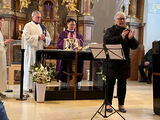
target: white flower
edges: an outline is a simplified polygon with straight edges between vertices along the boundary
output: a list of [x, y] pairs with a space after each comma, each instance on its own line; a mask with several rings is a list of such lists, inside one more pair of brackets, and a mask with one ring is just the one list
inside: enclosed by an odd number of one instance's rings
[[41, 63], [37, 68], [37, 65], [32, 65], [30, 70], [30, 74], [32, 74], [32, 78], [34, 82], [43, 83], [51, 82], [51, 81], [53, 77], [54, 74], [55, 76], [56, 71], [55, 67], [52, 65], [45, 66], [45, 68]]
[[43, 65], [41, 64], [40, 70], [43, 71], [44, 69]]
[[37, 71], [40, 69], [37, 67], [34, 69]]
[[51, 81], [51, 77], [47, 77], [46, 80], [46, 81], [50, 82]]

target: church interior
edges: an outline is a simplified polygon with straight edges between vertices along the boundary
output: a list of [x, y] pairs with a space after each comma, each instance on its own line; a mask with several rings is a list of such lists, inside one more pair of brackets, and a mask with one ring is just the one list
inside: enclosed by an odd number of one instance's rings
[[[135, 29], [135, 37], [139, 44], [138, 48], [134, 50], [130, 50], [131, 68], [130, 76], [127, 80], [127, 90], [125, 104], [125, 108], [127, 109], [127, 113], [120, 113], [123, 117], [116, 113], [106, 118], [98, 114], [95, 115], [93, 120], [111, 119], [109, 120], [120, 120], [124, 118], [127, 120], [160, 120], [160, 89], [157, 87], [160, 86], [160, 71], [158, 67], [154, 72], [151, 79], [151, 83], [141, 82], [142, 78], [138, 68], [142, 62], [145, 54], [148, 50], [152, 48], [152, 44], [155, 40], [158, 41], [160, 36], [158, 32], [159, 25], [160, 4], [160, 0], [0, 0], [0, 13], [5, 19], [1, 29], [4, 39], [13, 39], [13, 42], [9, 43], [6, 47], [7, 91], [2, 93], [7, 96], [4, 98], [0, 98], [5, 108], [7, 115], [10, 120], [87, 120], [92, 119], [93, 116], [104, 101], [104, 83], [103, 78], [98, 74], [102, 74], [102, 64], [103, 60], [95, 61], [92, 60], [91, 54], [89, 47], [90, 44], [103, 44], [103, 37], [106, 29], [110, 27], [114, 24], [114, 15], [119, 11], [125, 12], [126, 18], [126, 25], [129, 30]], [[25, 49], [22, 47], [24, 43], [23, 38], [23, 31], [26, 24], [32, 20], [32, 12], [36, 10], [40, 11], [41, 15], [41, 22], [46, 28], [50, 35], [51, 39], [50, 45], [43, 50], [37, 51], [36, 60], [39, 62], [44, 60], [46, 64], [52, 63], [56, 65], [58, 59], [68, 58], [71, 57], [75, 62], [72, 66], [75, 72], [78, 68], [76, 63], [77, 59], [84, 60], [83, 77], [80, 85], [80, 89], [77, 89], [77, 86], [74, 80], [79, 73], [74, 72], [73, 76], [66, 72], [68, 81], [70, 75], [74, 78], [68, 83], [70, 84], [68, 88], [61, 88], [61, 82], [54, 78], [50, 83], [47, 83], [45, 93], [44, 102], [37, 102], [36, 91], [37, 88], [31, 92], [27, 92], [23, 90], [23, 56]], [[77, 21], [76, 30], [83, 36], [84, 42], [84, 51], [65, 50], [64, 53], [59, 52], [57, 48], [57, 43], [60, 33], [64, 31], [66, 27], [66, 20], [71, 17]], [[116, 84], [114, 89], [113, 107], [117, 108], [117, 85]], [[158, 60], [153, 64], [155, 67], [159, 66]], [[81, 56], [81, 58], [76, 58], [76, 55]], [[160, 57], [156, 58], [157, 53], [154, 58], [160, 59]], [[45, 59], [41, 57], [45, 55]], [[105, 112], [103, 109], [101, 113]], [[148, 72], [146, 68], [146, 73]]]

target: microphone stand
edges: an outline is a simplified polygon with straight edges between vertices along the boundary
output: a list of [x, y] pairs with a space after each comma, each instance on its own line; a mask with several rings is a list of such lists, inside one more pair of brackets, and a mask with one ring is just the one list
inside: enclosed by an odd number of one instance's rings
[[26, 100], [28, 99], [26, 99], [27, 97], [24, 98], [23, 93], [23, 82], [24, 68], [24, 53], [25, 49], [21, 49], [22, 54], [21, 59], [21, 75], [20, 88], [20, 98], [16, 99], [17, 100], [23, 100], [21, 101]]
[[21, 101], [26, 100], [27, 100], [27, 96], [24, 96], [23, 93], [23, 83], [24, 69], [24, 51], [25, 53], [24, 44], [24, 36], [22, 33], [21, 46], [21, 51], [22, 55], [21, 56], [21, 75], [20, 88], [20, 98], [16, 99], [17, 100], [23, 100]]
[[[105, 80], [104, 91], [104, 101], [103, 103], [98, 109], [92, 117], [91, 120], [93, 120], [96, 115], [98, 114], [102, 116], [103, 118], [107, 118], [114, 114], [115, 113], [116, 113], [124, 120], [126, 120], [113, 106], [109, 103], [107, 98], [108, 94], [108, 88], [107, 79]], [[101, 59], [107, 60], [111, 59], [109, 60], [113, 59], [112, 56], [109, 55], [108, 51], [111, 51], [112, 53], [117, 56], [119, 60], [123, 60], [124, 59], [123, 55], [119, 55], [116, 53], [115, 53], [112, 51], [111, 50], [111, 48], [107, 48], [107, 46], [103, 45], [103, 48], [102, 47], [102, 45], [100, 48], [96, 47], [98, 46], [90, 48], [92, 49], [104, 49], [105, 53], [105, 54], [104, 58], [98, 58]], [[107, 110], [106, 106], [108, 105], [112, 106], [111, 107], [114, 111], [108, 115], [107, 114]], [[100, 53], [98, 54], [95, 54], [97, 55], [93, 58], [96, 59], [98, 55], [100, 55]], [[113, 46], [115, 47], [111, 46], [115, 49], [118, 49], [116, 47], [118, 46]], [[120, 48], [122, 47], [118, 48], [121, 52], [122, 50], [122, 48]], [[92, 51], [93, 57], [95, 53]], [[102, 110], [104, 110], [104, 114], [103, 115]], [[106, 78], [107, 78], [107, 77], [105, 74]]]

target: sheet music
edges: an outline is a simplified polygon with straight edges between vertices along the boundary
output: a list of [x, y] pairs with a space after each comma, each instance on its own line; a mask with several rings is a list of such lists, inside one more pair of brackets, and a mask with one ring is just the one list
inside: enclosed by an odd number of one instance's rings
[[102, 49], [91, 49], [93, 55], [95, 59], [106, 59], [106, 54], [104, 50]]
[[109, 50], [111, 48], [112, 49], [113, 48], [122, 49], [122, 45], [120, 44], [107, 44], [106, 46]]
[[125, 60], [125, 58], [121, 44], [117, 44], [113, 45], [114, 44], [110, 45], [106, 45], [106, 46], [110, 59], [121, 60]]
[[89, 44], [89, 47], [92, 48], [102, 48], [103, 50], [103, 44]]
[[103, 44], [90, 44], [89, 46], [93, 55], [94, 59], [106, 59], [106, 54], [103, 48]]

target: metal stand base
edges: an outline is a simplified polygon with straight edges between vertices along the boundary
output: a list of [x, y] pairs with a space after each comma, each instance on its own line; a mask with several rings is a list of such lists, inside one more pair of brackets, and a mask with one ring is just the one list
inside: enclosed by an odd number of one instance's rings
[[21, 50], [22, 55], [21, 58], [21, 76], [20, 89], [20, 98], [15, 99], [17, 100], [21, 100], [22, 101], [27, 100], [27, 96], [25, 95], [23, 95], [23, 82], [24, 68], [24, 51], [26, 50], [22, 49]]
[[28, 94], [24, 95], [20, 96], [20, 98], [15, 99], [17, 100], [22, 100], [20, 101], [28, 100], [26, 99], [30, 96]]
[[[105, 94], [107, 94], [108, 86], [106, 82], [106, 80], [104, 85], [105, 85], [104, 89], [105, 89], [104, 95], [105, 93], [104, 102], [103, 103], [93, 116], [91, 119], [92, 120], [93, 120], [93, 119], [96, 115], [98, 113], [104, 118], [108, 118], [109, 117], [115, 113], [118, 113], [123, 120], [125, 120], [125, 119], [113, 106], [109, 103], [107, 99], [107, 95]], [[107, 110], [106, 106], [108, 105], [112, 106], [111, 107], [114, 111], [107, 116], [107, 112], [106, 114]], [[104, 108], [104, 114], [103, 116], [102, 111]]]
[[4, 92], [12, 92], [14, 91], [9, 89]]
[[[91, 120], [93, 120], [97, 113], [99, 113], [103, 118], [107, 118], [114, 114], [114, 113], [118, 113], [123, 120], [127, 120], [115, 109], [112, 105], [110, 105], [111, 107], [114, 111], [107, 116], [107, 115], [106, 111], [107, 113], [106, 108], [105, 100], [104, 102], [96, 112], [92, 117]], [[102, 114], [102, 110], [104, 109], [104, 114]]]
[[28, 99], [26, 98], [21, 98], [23, 99], [17, 98], [16, 100], [24, 101]]

